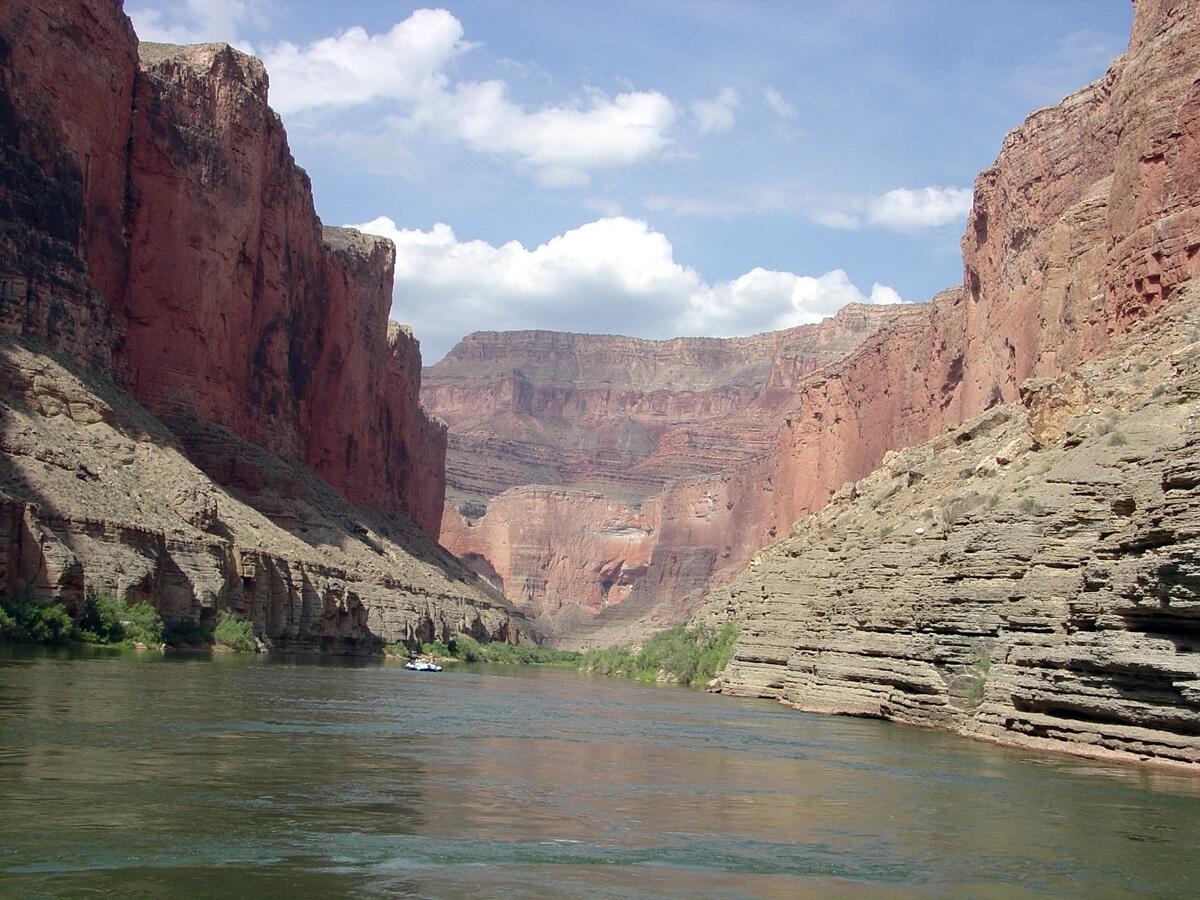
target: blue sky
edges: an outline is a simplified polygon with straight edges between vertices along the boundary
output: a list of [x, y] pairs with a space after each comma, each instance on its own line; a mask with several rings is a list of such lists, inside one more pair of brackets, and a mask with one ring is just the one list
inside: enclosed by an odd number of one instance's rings
[[229, 41], [267, 60], [272, 102], [284, 117], [295, 157], [312, 175], [318, 211], [329, 224], [359, 224], [397, 240], [398, 256], [394, 317], [412, 324], [430, 363], [471, 330], [539, 327], [663, 337], [679, 334], [742, 334], [816, 320], [851, 300], [923, 300], [962, 277], [958, 245], [974, 176], [994, 159], [1005, 134], [1036, 107], [1051, 104], [1100, 75], [1125, 45], [1133, 10], [1129, 0], [874, 0], [744, 2], [663, 0], [566, 2], [474, 0], [424, 8], [410, 3], [294, 0], [131, 0], [126, 7], [143, 39]]

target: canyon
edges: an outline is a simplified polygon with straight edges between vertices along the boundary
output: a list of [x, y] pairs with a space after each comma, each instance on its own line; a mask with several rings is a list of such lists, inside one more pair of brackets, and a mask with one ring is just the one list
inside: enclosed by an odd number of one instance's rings
[[557, 642], [581, 646], [611, 643], [686, 619], [710, 584], [733, 576], [785, 521], [729, 491], [733, 475], [771, 454], [798, 388], [815, 374], [845, 357], [873, 334], [919, 314], [912, 306], [852, 304], [824, 322], [743, 338], [682, 338], [664, 341], [550, 332], [483, 332], [469, 335], [423, 375], [422, 399], [450, 428], [442, 543], [532, 617]]
[[[778, 699], [798, 708], [878, 717], [949, 729], [994, 741], [1088, 755], [1193, 766], [1200, 758], [1194, 515], [1197, 329], [1195, 279], [1200, 269], [1200, 10], [1190, 3], [1138, 0], [1130, 46], [1101, 79], [1052, 108], [1037, 111], [1007, 138], [995, 164], [980, 175], [963, 243], [964, 289], [929, 305], [926, 321], [905, 340], [870, 341], [816, 392], [806, 392], [778, 455], [804, 471], [841, 459], [824, 483], [845, 480], [824, 512], [799, 520], [786, 538], [760, 553], [742, 576], [707, 599], [700, 620], [739, 622], [743, 632], [728, 670], [712, 689]], [[825, 424], [834, 408], [844, 419], [838, 428]], [[866, 475], [861, 464], [877, 458], [883, 466]], [[864, 440], [869, 421], [878, 441]]]
[[280, 119], [267, 103], [268, 76], [260, 62], [223, 44], [180, 46], [139, 42], [118, 3], [75, 2], [0, 5], [0, 218], [0, 326], [4, 334], [4, 592], [57, 600], [76, 613], [90, 591], [153, 601], [170, 625], [205, 623], [226, 607], [251, 619], [264, 637], [280, 648], [371, 653], [389, 642], [418, 643], [460, 632], [513, 642], [533, 634], [508, 604], [436, 545], [444, 497], [445, 427], [420, 408], [420, 347], [406, 327], [388, 321], [395, 248], [384, 240], [320, 223], [307, 176], [292, 158]]

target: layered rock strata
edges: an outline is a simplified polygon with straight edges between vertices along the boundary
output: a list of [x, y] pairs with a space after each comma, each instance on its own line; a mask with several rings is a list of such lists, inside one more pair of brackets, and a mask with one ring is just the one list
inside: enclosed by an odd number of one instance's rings
[[915, 725], [945, 728], [1007, 744], [1062, 750], [1087, 756], [1200, 764], [1200, 373], [1200, 290], [1189, 288], [1099, 358], [1056, 380], [1033, 379], [1023, 384], [1020, 403], [1001, 404], [930, 442], [886, 455], [882, 468], [842, 489], [822, 511], [800, 520], [786, 539], [761, 552], [737, 581], [709, 597], [698, 619], [712, 623], [734, 620], [741, 629], [735, 656], [713, 688], [730, 694], [775, 698], [803, 710], [887, 718]]
[[477, 333], [461, 341], [444, 360], [426, 370], [422, 395], [427, 406], [450, 423], [449, 492], [441, 539], [472, 568], [536, 616], [564, 642], [583, 643], [582, 634], [608, 615], [624, 627], [637, 612], [673, 622], [686, 617], [709, 582], [735, 572], [763, 542], [757, 531], [746, 530], [724, 489], [732, 471], [768, 454], [798, 384], [845, 355], [879, 328], [915, 314], [912, 308], [853, 305], [823, 323], [745, 338], [650, 341], [621, 337], [543, 332]]
[[118, 3], [105, 0], [0, 4], [0, 326], [6, 334], [5, 395], [0, 420], [6, 594], [55, 597], [75, 611], [89, 589], [155, 602], [169, 624], [204, 623], [223, 607], [249, 614], [277, 647], [366, 653], [393, 639], [413, 643], [461, 629], [483, 638], [516, 640], [527, 629], [507, 604], [419, 532], [437, 535], [443, 506], [445, 429], [419, 406], [420, 352], [409, 330], [388, 321], [394, 252], [390, 243], [346, 229], [324, 227], [314, 212], [309, 179], [292, 159], [280, 120], [267, 104], [267, 78], [261, 63], [224, 45], [140, 45]]
[[[816, 396], [805, 396], [778, 457], [805, 472], [825, 465], [824, 485], [847, 480], [829, 508], [798, 523], [789, 538], [761, 554], [731, 588], [712, 597], [701, 618], [738, 620], [745, 630], [721, 690], [777, 698], [802, 709], [887, 717], [1013, 743], [1093, 755], [1200, 763], [1194, 600], [1197, 326], [1194, 279], [1200, 269], [1200, 7], [1176, 0], [1138, 0], [1130, 48], [1101, 79], [1052, 108], [1038, 111], [1009, 136], [995, 165], [980, 175], [964, 243], [964, 290], [929, 305], [929, 320], [901, 340], [887, 334], [865, 345]], [[793, 478], [794, 508], [818, 508], [822, 491]], [[884, 466], [862, 482], [856, 470], [878, 453]], [[871, 389], [870, 372], [888, 372], [888, 390]], [[835, 409], [841, 428], [827, 425]]]
[[4, 336], [0, 340], [0, 548], [0, 586], [8, 596], [54, 599], [77, 616], [89, 591], [156, 606], [169, 627], [211, 625], [225, 608], [254, 622], [257, 634], [274, 650], [352, 654], [376, 653], [391, 642], [418, 648], [422, 642], [466, 633], [482, 640], [518, 641], [535, 637], [518, 615], [403, 514], [357, 509], [301, 464], [279, 458], [204, 419], [179, 416], [163, 424], [105, 378], [56, 360], [42, 345]]
[[4, 4], [0, 9], [0, 118], [4, 131], [0, 208], [9, 227], [0, 238], [0, 321], [8, 332], [34, 337], [116, 379], [153, 413], [196, 415], [227, 427], [250, 442], [308, 466], [354, 503], [405, 512], [436, 536], [444, 493], [444, 429], [420, 410], [420, 350], [409, 332], [388, 324], [394, 251], [388, 242], [344, 229], [323, 228], [314, 210], [309, 179], [292, 159], [280, 119], [267, 105], [267, 77], [261, 63], [224, 45], [140, 45], [117, 3], [74, 0], [67, 3]]

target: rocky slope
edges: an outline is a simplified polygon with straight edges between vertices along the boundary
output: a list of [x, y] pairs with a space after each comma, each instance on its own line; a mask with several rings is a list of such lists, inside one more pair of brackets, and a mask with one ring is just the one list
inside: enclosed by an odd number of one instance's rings
[[797, 387], [814, 372], [842, 358], [881, 326], [913, 316], [913, 308], [857, 305], [820, 324], [745, 338], [650, 341], [621, 337], [544, 332], [476, 333], [461, 341], [444, 360], [426, 370], [421, 394], [426, 405], [449, 423], [448, 500], [440, 539], [469, 565], [534, 615], [563, 642], [584, 643], [584, 633], [609, 615], [623, 628], [635, 614], [652, 614], [666, 622], [685, 618], [708, 583], [736, 572], [765, 539], [743, 529], [732, 505], [717, 509], [716, 497], [731, 472], [769, 452]]
[[394, 251], [387, 242], [342, 229], [324, 229], [314, 211], [308, 176], [293, 162], [279, 117], [267, 106], [267, 77], [261, 63], [224, 45], [140, 45], [116, 3], [75, 0], [65, 3], [4, 4], [0, 9], [0, 76], [4, 141], [0, 210], [10, 226], [0, 240], [5, 330], [35, 337], [113, 377], [153, 413], [189, 412], [225, 426], [252, 443], [307, 465], [354, 502], [407, 513], [433, 534], [438, 531], [444, 488], [444, 431], [419, 408], [420, 351], [408, 331], [387, 324]]
[[[833, 485], [859, 480], [877, 459], [885, 464], [866, 484], [841, 490], [834, 508], [804, 521], [704, 611], [707, 618], [733, 615], [747, 626], [725, 689], [774, 696], [804, 708], [851, 712], [958, 729], [1002, 741], [1197, 762], [1192, 573], [1192, 392], [1193, 301], [1185, 287], [1200, 271], [1200, 8], [1178, 0], [1138, 0], [1130, 47], [1103, 78], [1051, 109], [1039, 110], [1009, 136], [995, 165], [980, 175], [964, 243], [965, 287], [928, 305], [928, 320], [869, 341], [821, 382], [804, 388], [769, 475], [784, 489], [780, 504], [800, 512], [821, 508]], [[953, 483], [977, 471], [998, 481], [986, 490]], [[891, 457], [885, 451], [923, 443], [950, 428], [955, 436]], [[1087, 418], [1113, 413], [1114, 423], [1096, 424], [1089, 440]], [[1014, 462], [1023, 453], [1038, 461], [1035, 475]], [[991, 428], [1000, 444], [975, 441]], [[1010, 406], [1024, 390], [1027, 411]], [[1120, 439], [1098, 433], [1119, 426]]]
[[711, 622], [736, 621], [741, 631], [734, 660], [713, 687], [731, 694], [777, 698], [800, 709], [888, 718], [905, 723], [946, 728], [995, 741], [1089, 755], [1200, 764], [1200, 352], [1200, 289], [1177, 290], [1178, 301], [1143, 322], [1099, 358], [1056, 380], [1032, 379], [1024, 384], [1020, 403], [1001, 404], [930, 442], [888, 454], [881, 469], [841, 490], [823, 511], [800, 520], [788, 538], [761, 552], [735, 584], [710, 596], [699, 618]]
[[515, 641], [532, 636], [524, 621], [403, 514], [356, 509], [302, 465], [279, 458], [208, 421], [193, 417], [169, 418], [170, 429], [106, 379], [57, 359], [41, 344], [0, 336], [0, 547], [0, 585], [8, 595], [53, 598], [78, 615], [88, 590], [154, 605], [169, 625], [213, 623], [219, 609], [228, 609], [253, 621], [259, 634], [272, 649], [347, 654], [377, 652], [388, 642], [411, 646], [465, 632], [481, 639]]
[[[119, 4], [105, 0], [0, 3], [0, 328], [13, 338], [0, 436], [6, 443], [7, 564], [4, 591], [44, 593], [74, 605], [87, 585], [154, 598], [170, 621], [203, 619], [220, 606], [244, 607], [280, 643], [342, 651], [374, 649], [381, 638], [415, 639], [441, 621], [466, 621], [483, 636], [515, 637], [523, 627], [500, 598], [454, 564], [406, 519], [437, 535], [443, 506], [445, 429], [419, 406], [420, 353], [409, 330], [388, 321], [394, 252], [389, 242], [321, 224], [314, 211], [309, 179], [292, 159], [279, 117], [267, 106], [267, 78], [261, 63], [224, 45], [140, 45]], [[39, 398], [84, 374], [99, 379], [68, 391], [114, 409], [117, 385], [158, 419], [151, 446], [175, 448], [169, 465], [121, 445], [147, 502], [122, 504], [118, 479], [71, 493], [53, 466], [78, 473], [107, 471], [102, 459], [87, 458], [85, 431], [56, 432], [58, 412]], [[237, 516], [199, 514], [202, 524], [180, 532], [168, 498], [150, 479], [160, 464], [191, 485], [200, 476], [177, 458], [180, 450], [200, 470], [237, 494]], [[350, 635], [320, 624], [315, 609], [353, 597], [359, 611]], [[278, 526], [258, 541], [233, 525], [253, 512]], [[112, 427], [124, 438], [145, 444], [131, 411]], [[284, 508], [292, 501], [316, 509], [298, 517]], [[43, 473], [26, 469], [28, 458], [52, 466]], [[309, 469], [338, 493], [313, 483]]]

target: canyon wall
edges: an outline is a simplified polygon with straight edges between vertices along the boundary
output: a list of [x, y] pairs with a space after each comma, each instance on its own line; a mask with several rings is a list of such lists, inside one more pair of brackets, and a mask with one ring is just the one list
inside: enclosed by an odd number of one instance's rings
[[448, 496], [441, 539], [475, 571], [533, 614], [564, 643], [587, 643], [586, 634], [611, 617], [620, 629], [640, 630], [639, 615], [663, 622], [685, 619], [711, 580], [734, 574], [763, 542], [767, 526], [747, 527], [754, 513], [727, 490], [733, 473], [769, 453], [798, 384], [843, 357], [875, 331], [914, 316], [914, 307], [851, 305], [825, 322], [742, 339], [689, 338], [666, 341], [546, 332], [478, 333], [465, 338], [444, 360], [426, 370], [422, 395], [426, 405], [449, 423]]
[[314, 211], [309, 179], [293, 161], [279, 117], [267, 105], [267, 76], [259, 62], [224, 45], [140, 45], [119, 3], [103, 0], [3, 2], [0, 17], [0, 322], [5, 338], [5, 401], [0, 411], [4, 593], [54, 599], [76, 611], [90, 589], [155, 602], [169, 624], [205, 623], [224, 607], [246, 614], [276, 647], [367, 653], [394, 639], [410, 644], [462, 630], [482, 638], [514, 640], [531, 633], [507, 603], [435, 545], [444, 496], [445, 427], [420, 407], [421, 352], [409, 329], [388, 321], [394, 252], [389, 242], [348, 229], [324, 227]]
[[267, 77], [261, 63], [224, 45], [140, 45], [119, 7], [108, 1], [2, 5], [0, 15], [5, 142], [2, 204], [7, 220], [20, 225], [5, 234], [0, 252], [6, 330], [35, 337], [116, 378], [138, 401], [159, 414], [188, 413], [228, 427], [250, 442], [309, 466], [354, 503], [405, 512], [436, 536], [443, 506], [444, 429], [424, 415], [419, 404], [419, 348], [409, 332], [388, 324], [394, 251], [387, 242], [344, 229], [323, 228], [314, 210], [309, 179], [292, 159], [280, 119], [267, 105]]
[[1200, 273], [1200, 8], [1179, 0], [1139, 0], [1130, 48], [1099, 81], [1029, 118], [1007, 138], [995, 164], [980, 175], [964, 241], [964, 289], [937, 299], [906, 333], [881, 334], [802, 392], [772, 469], [790, 507], [800, 512], [823, 507], [831, 487], [847, 481], [828, 510], [798, 522], [788, 538], [759, 555], [731, 587], [712, 596], [700, 618], [738, 621], [744, 630], [721, 689], [734, 693], [776, 697], [801, 708], [879, 716], [1002, 740], [1092, 754], [1199, 762], [1194, 557], [1197, 320], [1190, 280]]

